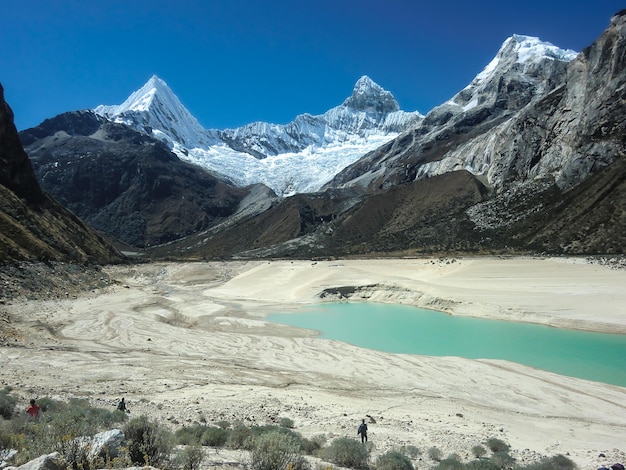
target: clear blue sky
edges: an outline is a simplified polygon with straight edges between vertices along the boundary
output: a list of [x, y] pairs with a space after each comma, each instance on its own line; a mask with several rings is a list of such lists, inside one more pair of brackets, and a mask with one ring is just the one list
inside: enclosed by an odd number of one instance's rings
[[495, 1], [345, 0], [249, 0], [3, 0], [0, 18], [0, 81], [5, 89], [5, 97], [15, 112], [18, 130], [37, 125], [44, 119], [66, 111], [89, 108], [102, 104], [119, 104], [155, 74], [162, 78], [204, 127], [221, 129], [258, 121], [286, 124], [300, 113], [320, 114], [348, 98], [357, 79], [365, 74], [394, 94], [403, 110], [427, 112], [462, 89], [494, 57], [503, 41], [514, 33], [535, 36], [561, 47], [579, 51], [590, 44], [608, 27], [611, 16], [626, 6], [618, 0], [561, 1], [531, 0], [520, 2]]

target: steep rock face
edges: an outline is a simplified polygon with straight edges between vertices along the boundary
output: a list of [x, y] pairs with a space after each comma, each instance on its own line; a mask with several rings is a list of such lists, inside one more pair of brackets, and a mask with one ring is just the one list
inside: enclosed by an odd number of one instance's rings
[[[610, 26], [594, 44], [566, 65], [557, 54], [546, 56], [521, 75], [515, 69], [521, 67], [518, 59], [494, 82], [502, 60], [494, 67], [490, 66], [452, 101], [430, 112], [421, 126], [379, 149], [345, 170], [332, 182], [332, 186], [358, 185], [372, 190], [462, 169], [466, 169], [477, 175], [483, 175], [496, 192], [505, 192], [511, 185], [530, 184], [536, 178], [552, 178], [562, 190], [571, 187], [625, 154], [626, 78], [625, 56], [626, 52], [626, 16], [622, 11], [612, 18]], [[511, 41], [506, 41], [498, 56], [512, 57]], [[491, 106], [480, 107], [482, 97], [491, 97]], [[524, 85], [530, 75], [537, 85], [530, 87]], [[486, 94], [474, 92], [480, 88], [487, 90]], [[514, 54], [519, 59], [521, 49]]]
[[493, 153], [498, 151], [493, 140], [494, 129], [511, 119], [521, 110], [545, 96], [565, 80], [567, 65], [575, 56], [574, 52], [560, 49], [531, 37], [516, 35], [506, 40], [493, 60], [467, 87], [447, 102], [432, 110], [419, 125], [361, 159], [341, 172], [326, 186], [331, 187], [354, 186], [373, 191], [405, 183], [414, 179], [452, 171], [467, 170], [477, 175], [486, 174], [494, 157]]
[[45, 121], [36, 128], [23, 131], [21, 135], [31, 156], [35, 170], [43, 187], [63, 204], [93, 226], [134, 247], [144, 247], [167, 242], [205, 228], [235, 211], [246, 190], [229, 186], [201, 169], [181, 161], [161, 142], [121, 124], [113, 123], [89, 111], [67, 113]]
[[385, 114], [395, 112], [400, 110], [399, 105], [391, 93], [385, 90], [366, 76], [362, 76], [356, 83], [352, 95], [344, 101], [343, 106], [351, 108], [355, 110], [381, 114]]
[[123, 258], [112, 246], [75, 216], [42, 191], [36, 178], [29, 160], [21, 145], [13, 120], [13, 113], [4, 99], [4, 91], [0, 84], [0, 264], [21, 260], [42, 261], [57, 261], [101, 264], [119, 261]]
[[25, 199], [27, 202], [36, 204], [42, 202], [45, 198], [33, 171], [31, 163], [20, 142], [17, 131], [14, 124], [14, 117], [11, 109], [4, 99], [4, 89], [0, 84], [0, 185], [13, 192], [17, 197]]
[[581, 182], [590, 175], [626, 154], [626, 13], [622, 12], [612, 18], [611, 25], [592, 46], [588, 48], [569, 65], [565, 82], [561, 87], [533, 106], [529, 107], [496, 132], [500, 141], [494, 144], [496, 149], [501, 149], [499, 158], [495, 158], [488, 172], [489, 178], [497, 186], [501, 187], [508, 181], [523, 181], [546, 176], [553, 177], [560, 188], [569, 188]]

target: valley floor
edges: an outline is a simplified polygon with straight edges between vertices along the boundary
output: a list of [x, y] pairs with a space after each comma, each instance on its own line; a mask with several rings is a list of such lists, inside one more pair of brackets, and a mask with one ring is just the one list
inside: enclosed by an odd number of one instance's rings
[[423, 452], [418, 468], [432, 466], [426, 451], [433, 446], [471, 460], [471, 448], [494, 436], [510, 443], [519, 462], [562, 453], [586, 469], [626, 460], [626, 388], [566, 377], [503, 361], [388, 354], [319, 338], [312, 332], [264, 322], [264, 314], [292, 311], [299, 306], [320, 302], [319, 293], [341, 287], [341, 292], [355, 291], [354, 299], [409, 304], [464, 315], [541, 323], [555, 326], [626, 334], [626, 272], [576, 259], [546, 258], [464, 258], [436, 259], [163, 263], [105, 268], [117, 282], [113, 286], [68, 300], [14, 301], [3, 306], [14, 330], [8, 345], [0, 347], [0, 386], [10, 386], [26, 402], [29, 397], [85, 397], [97, 406], [112, 407], [124, 396], [133, 417], [143, 413], [173, 425], [225, 421], [252, 424], [276, 423], [281, 418], [292, 418], [296, 430], [308, 438], [316, 435], [356, 437], [356, 429], [362, 417], [369, 420], [369, 436], [377, 454], [402, 445], [418, 446]]

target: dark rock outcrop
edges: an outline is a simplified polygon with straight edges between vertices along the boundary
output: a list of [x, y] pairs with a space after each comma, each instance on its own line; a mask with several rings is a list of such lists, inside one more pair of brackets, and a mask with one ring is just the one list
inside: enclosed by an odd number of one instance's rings
[[17, 197], [22, 199], [31, 204], [41, 204], [45, 198], [33, 171], [31, 163], [20, 142], [14, 123], [14, 116], [10, 106], [4, 101], [4, 89], [0, 84], [0, 185], [12, 192]]
[[19, 260], [71, 262], [101, 264], [119, 261], [123, 258], [110, 243], [86, 225], [77, 217], [59, 204], [41, 189], [27, 155], [22, 147], [14, 124], [12, 111], [4, 99], [3, 89], [0, 84], [0, 264], [10, 263]]
[[122, 124], [113, 123], [89, 111], [66, 113], [45, 121], [38, 127], [20, 132], [43, 188], [95, 228], [103, 231], [129, 245], [140, 248], [165, 243], [204, 229], [233, 213], [241, 200], [247, 193], [246, 189], [233, 187], [195, 166], [181, 161], [163, 143]]

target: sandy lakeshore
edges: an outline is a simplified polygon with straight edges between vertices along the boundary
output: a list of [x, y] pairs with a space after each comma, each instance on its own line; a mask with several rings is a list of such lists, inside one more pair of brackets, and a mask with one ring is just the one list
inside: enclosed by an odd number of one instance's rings
[[471, 448], [493, 436], [508, 442], [519, 462], [564, 453], [586, 470], [626, 460], [626, 388], [567, 377], [508, 362], [382, 353], [316, 337], [314, 332], [264, 322], [265, 314], [285, 312], [319, 301], [322, 291], [354, 287], [360, 300], [409, 304], [462, 315], [541, 323], [554, 326], [626, 334], [626, 270], [617, 270], [576, 259], [530, 258], [486, 258], [306, 261], [248, 261], [192, 263], [161, 263], [105, 268], [117, 282], [112, 288], [65, 300], [11, 302], [5, 306], [19, 335], [14, 345], [0, 348], [0, 386], [11, 386], [20, 397], [87, 398], [95, 405], [112, 408], [123, 395], [133, 415], [146, 414], [176, 426], [195, 422], [242, 421], [248, 424], [276, 423], [283, 416], [293, 420], [296, 430], [308, 438], [316, 435], [356, 437], [357, 424], [366, 417], [375, 455], [394, 447], [413, 444], [424, 452], [416, 466], [425, 469], [433, 464], [425, 453], [430, 446], [471, 459]]

